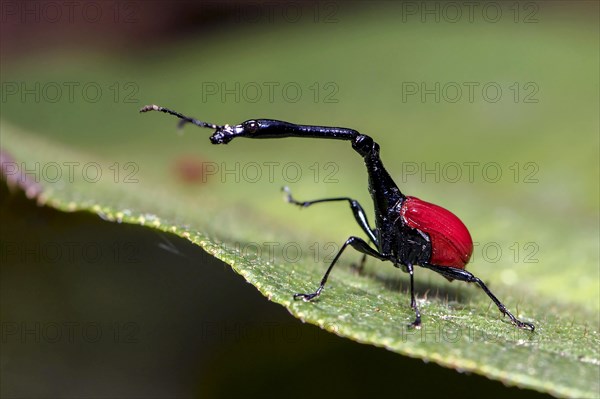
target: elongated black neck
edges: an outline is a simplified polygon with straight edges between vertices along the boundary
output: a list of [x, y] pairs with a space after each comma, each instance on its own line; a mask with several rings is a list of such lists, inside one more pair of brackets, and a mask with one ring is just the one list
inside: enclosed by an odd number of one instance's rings
[[393, 207], [404, 196], [386, 170], [380, 158], [380, 147], [371, 137], [360, 133], [355, 130], [346, 128], [300, 125], [274, 120], [258, 119], [260, 120], [244, 122], [241, 126], [254, 123], [254, 129], [244, 129], [243, 137], [253, 138], [274, 138], [295, 137], [318, 138], [344, 140], [351, 141], [353, 149], [363, 157], [369, 177], [369, 190], [375, 205], [377, 215], [385, 218], [385, 212]]
[[374, 202], [376, 215], [376, 220], [385, 219], [387, 210], [392, 209], [395, 204], [400, 200], [404, 198], [404, 196], [385, 168], [380, 158], [380, 146], [369, 136], [360, 134], [353, 139], [352, 143], [353, 149], [363, 157], [369, 178], [369, 191]]

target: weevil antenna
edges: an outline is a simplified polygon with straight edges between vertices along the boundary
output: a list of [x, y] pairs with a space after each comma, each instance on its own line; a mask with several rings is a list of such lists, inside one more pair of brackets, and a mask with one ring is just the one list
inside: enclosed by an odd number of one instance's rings
[[139, 112], [142, 113], [152, 111], [157, 111], [173, 115], [181, 119], [179, 126], [180, 128], [186, 123], [190, 123], [200, 127], [215, 129], [220, 129], [223, 127], [221, 126], [201, 121], [184, 115], [178, 112], [153, 104], [154, 105], [147, 105], [141, 108]]

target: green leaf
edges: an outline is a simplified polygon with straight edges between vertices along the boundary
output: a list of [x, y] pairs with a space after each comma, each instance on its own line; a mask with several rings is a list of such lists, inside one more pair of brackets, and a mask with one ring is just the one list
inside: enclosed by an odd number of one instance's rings
[[[520, 27], [529, 34], [519, 41], [504, 26], [458, 25], [452, 35], [442, 28], [406, 23], [401, 33], [383, 16], [369, 15], [365, 18], [347, 14], [336, 29], [320, 25], [300, 36], [297, 27], [283, 27], [275, 39], [271, 31], [227, 36], [216, 43], [200, 44], [195, 41], [145, 56], [169, 60], [149, 64], [141, 59], [125, 65], [110, 57], [86, 61], [76, 55], [48, 60], [45, 65], [14, 65], [2, 72], [7, 83], [96, 82], [105, 92], [99, 101], [22, 101], [12, 98], [3, 105], [2, 136], [3, 171], [9, 183], [26, 189], [40, 202], [65, 211], [86, 210], [112, 221], [139, 224], [185, 237], [228, 264], [269, 299], [286, 307], [293, 315], [339, 335], [460, 370], [476, 372], [501, 381], [562, 396], [597, 397], [600, 371], [598, 236], [598, 82], [597, 35], [584, 23], [559, 36], [560, 16], [550, 14], [542, 25]], [[314, 291], [331, 257], [348, 236], [360, 233], [346, 206], [330, 204], [300, 210], [282, 201], [280, 186], [288, 184], [300, 201], [348, 194], [371, 210], [363, 165], [347, 143], [304, 140], [242, 141], [214, 148], [207, 140], [209, 132], [186, 126], [183, 136], [175, 136], [175, 120], [162, 114], [138, 115], [139, 106], [154, 102], [214, 123], [236, 123], [252, 117], [270, 117], [299, 123], [350, 126], [372, 136], [382, 145], [382, 158], [404, 191], [448, 207], [460, 215], [472, 232], [477, 247], [469, 270], [483, 279], [512, 312], [536, 324], [535, 334], [519, 330], [503, 319], [483, 291], [458, 282], [450, 283], [425, 270], [417, 269], [417, 289], [424, 325], [419, 331], [407, 328], [414, 316], [410, 307], [406, 276], [388, 263], [369, 261], [363, 275], [350, 268], [360, 257], [348, 250], [319, 299], [310, 303], [292, 301], [292, 293]], [[507, 96], [500, 102], [477, 101], [441, 102], [402, 100], [402, 83], [473, 81], [499, 83]], [[230, 85], [258, 82], [296, 83], [305, 92], [299, 102], [262, 100], [255, 103], [211, 96], [203, 101], [207, 85]], [[538, 87], [537, 104], [510, 100], [514, 81], [523, 90]], [[269, 54], [281, 62], [276, 70], [258, 62], [254, 54]], [[127, 82], [138, 89], [131, 104], [123, 100]], [[335, 48], [315, 43], [325, 32], [338, 44]], [[337, 103], [324, 103], [324, 95], [337, 91]], [[352, 50], [356, 46], [367, 50], [358, 60]], [[315, 68], [313, 58], [333, 60]], [[227, 58], [236, 53], [235, 62], [214, 62]], [[373, 47], [371, 37], [385, 38]], [[486, 37], [489, 28], [502, 33]], [[441, 47], [434, 51], [427, 47], [436, 42]], [[450, 173], [458, 166], [461, 178]], [[481, 57], [483, 47], [492, 58]]]

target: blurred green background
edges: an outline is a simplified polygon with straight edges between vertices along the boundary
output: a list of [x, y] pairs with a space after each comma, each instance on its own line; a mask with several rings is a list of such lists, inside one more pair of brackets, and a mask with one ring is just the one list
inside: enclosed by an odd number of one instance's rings
[[[598, 4], [594, 2], [474, 2], [473, 7], [439, 2], [264, 3], [256, 2], [77, 2], [71, 13], [48, 2], [2, 2], [2, 131], [24, 132], [1, 144], [16, 160], [27, 159], [30, 136], [47, 140], [48, 163], [55, 145], [72, 150], [71, 163], [101, 158], [104, 178], [83, 197], [119, 211], [123, 203], [136, 204], [135, 191], [146, 193], [158, 202], [152, 211], [176, 224], [206, 225], [206, 234], [231, 242], [272, 241], [286, 233], [303, 243], [340, 243], [358, 230], [345, 206], [299, 211], [284, 204], [278, 189], [288, 184], [300, 200], [348, 194], [371, 210], [362, 160], [345, 143], [307, 140], [237, 141], [225, 147], [211, 147], [207, 132], [188, 126], [177, 136], [175, 119], [162, 115], [137, 115], [139, 107], [153, 102], [219, 125], [262, 117], [307, 124], [351, 127], [374, 137], [381, 144], [383, 161], [403, 191], [452, 209], [467, 223], [477, 245], [470, 271], [561, 311], [574, 308], [597, 331], [600, 305], [598, 257], [599, 179]], [[344, 340], [293, 319], [282, 307], [268, 302], [229, 268], [182, 239], [135, 226], [110, 224], [87, 214], [66, 214], [34, 205], [4, 186], [2, 193], [2, 396], [130, 397], [135, 396], [208, 397], [276, 395], [396, 396], [413, 392], [429, 396], [451, 391], [466, 396], [534, 395], [478, 376], [467, 375]], [[67, 323], [101, 329], [103, 336], [95, 343], [82, 335], [50, 342], [42, 328]], [[40, 181], [60, 200], [77, 202], [62, 176], [56, 185], [43, 175]], [[102, 194], [105, 184], [123, 186], [121, 198]], [[42, 255], [56, 244], [62, 250], [58, 259]], [[99, 260], [89, 258], [88, 249], [100, 251]], [[420, 272], [419, 281], [429, 285], [430, 276]], [[23, 326], [34, 330], [23, 339]], [[65, 256], [71, 242], [75, 255]]]

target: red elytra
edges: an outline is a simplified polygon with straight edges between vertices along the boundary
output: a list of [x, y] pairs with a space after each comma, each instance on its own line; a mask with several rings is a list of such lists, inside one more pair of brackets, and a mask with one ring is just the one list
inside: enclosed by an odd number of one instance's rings
[[473, 243], [469, 231], [459, 218], [449, 211], [437, 205], [423, 201], [415, 197], [407, 196], [402, 205], [400, 212], [404, 223], [413, 228], [418, 229], [428, 234], [431, 241], [432, 253], [431, 258], [429, 263], [439, 266], [446, 266], [463, 269], [468, 262], [473, 252]]

